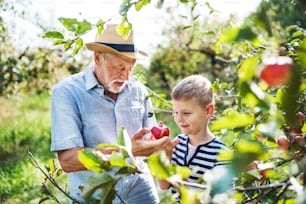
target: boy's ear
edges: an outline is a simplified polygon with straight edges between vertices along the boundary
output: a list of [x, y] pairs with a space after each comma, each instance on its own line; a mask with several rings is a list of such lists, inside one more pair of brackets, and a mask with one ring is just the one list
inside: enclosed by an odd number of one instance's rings
[[214, 112], [214, 104], [212, 103], [208, 104], [206, 107], [207, 115], [212, 116]]

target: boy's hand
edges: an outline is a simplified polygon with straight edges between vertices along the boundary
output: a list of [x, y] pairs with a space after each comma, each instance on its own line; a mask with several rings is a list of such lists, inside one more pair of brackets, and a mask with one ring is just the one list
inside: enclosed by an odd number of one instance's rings
[[175, 146], [179, 143], [179, 139], [177, 138], [172, 140], [171, 140], [169, 145], [167, 145], [164, 149], [168, 158], [169, 158], [170, 161], [172, 157], [172, 152]]

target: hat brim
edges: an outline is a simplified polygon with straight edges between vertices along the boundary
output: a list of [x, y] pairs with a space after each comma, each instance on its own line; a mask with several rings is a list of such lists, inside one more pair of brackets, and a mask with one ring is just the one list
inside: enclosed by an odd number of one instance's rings
[[121, 52], [106, 45], [101, 44], [93, 42], [89, 43], [86, 43], [86, 45], [87, 49], [93, 51], [104, 52], [113, 54], [124, 57], [132, 59], [143, 59], [147, 57], [148, 56], [145, 52], [141, 51], [131, 52]]

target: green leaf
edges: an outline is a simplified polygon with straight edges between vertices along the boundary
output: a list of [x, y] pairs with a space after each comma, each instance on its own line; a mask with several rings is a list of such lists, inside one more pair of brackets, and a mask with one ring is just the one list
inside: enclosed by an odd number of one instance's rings
[[122, 19], [121, 23], [119, 25], [116, 30], [118, 34], [122, 36], [125, 39], [127, 39], [129, 35], [132, 28], [132, 24], [127, 21], [127, 17], [125, 15]]
[[247, 40], [251, 41], [255, 39], [257, 35], [254, 33], [253, 32], [250, 27], [246, 26], [242, 27], [235, 27], [229, 28], [218, 38], [220, 38], [219, 41], [223, 43], [227, 43], [238, 42]]
[[234, 156], [234, 152], [228, 149], [223, 149], [223, 151], [222, 149], [218, 155], [218, 160], [221, 161], [230, 161]]
[[120, 147], [120, 151], [124, 158], [129, 157], [133, 158], [132, 149], [132, 144], [131, 139], [126, 130], [124, 127], [121, 127], [118, 137], [118, 141], [117, 141], [120, 146], [124, 146], [122, 147]]
[[63, 172], [63, 170], [59, 168], [57, 170], [56, 168], [55, 174], [56, 176], [60, 176]]
[[259, 56], [253, 56], [255, 57], [248, 58], [242, 61], [239, 67], [238, 74], [240, 82], [243, 82], [252, 78], [254, 75], [256, 71], [259, 66], [260, 59]]
[[141, 10], [142, 7], [150, 3], [152, 1], [150, 0], [142, 0], [138, 1], [135, 5], [135, 10], [137, 11]]
[[48, 160], [49, 168], [51, 170], [49, 170], [52, 175], [54, 173], [56, 168], [55, 169], [55, 164], [54, 159], [50, 159]]
[[159, 152], [152, 154], [148, 159], [148, 163], [150, 171], [151, 171], [152, 175], [159, 179], [167, 179], [170, 175], [170, 174], [167, 167], [169, 166], [169, 161], [164, 152]]
[[60, 39], [64, 39], [64, 38], [63, 34], [57, 31], [49, 31], [51, 32], [46, 32], [43, 36], [43, 38], [53, 38]]
[[92, 26], [88, 21], [84, 20], [82, 22], [78, 22], [75, 32], [75, 35], [79, 35], [83, 34], [92, 29]]
[[237, 37], [239, 32], [239, 28], [237, 27], [233, 27], [235, 28], [229, 28], [225, 31], [219, 36], [218, 43], [225, 43], [234, 42], [236, 38]]
[[108, 163], [105, 161], [107, 161], [106, 157], [103, 161], [102, 157], [104, 156], [101, 152], [94, 149], [85, 148], [85, 149], [78, 151], [78, 158], [81, 163], [89, 170], [99, 173], [105, 170], [109, 170], [110, 168]]
[[235, 39], [236, 42], [245, 41], [245, 40], [252, 41], [256, 39], [257, 35], [252, 31], [251, 27], [247, 26], [244, 26], [240, 28], [238, 34]]
[[125, 128], [123, 127], [121, 127], [118, 137], [118, 140], [117, 141], [119, 145], [125, 146], [124, 132]]
[[100, 18], [96, 24], [97, 28], [98, 33], [97, 31], [98, 34], [96, 35], [101, 35], [103, 30], [104, 30], [104, 26], [105, 22], [101, 19]]
[[288, 84], [279, 94], [282, 94], [279, 97], [281, 102], [280, 105], [282, 109], [285, 112], [286, 116], [285, 116], [288, 121], [291, 125], [294, 125], [296, 121], [296, 113], [298, 106], [297, 101], [299, 96], [300, 88], [301, 84], [302, 86], [302, 66], [299, 64], [293, 64], [292, 66], [291, 73], [291, 77]]
[[[105, 189], [107, 193], [108, 190], [109, 192], [109, 188], [112, 187], [113, 187], [115, 180], [113, 177], [106, 172], [98, 174], [95, 174], [89, 177], [82, 191], [82, 198], [84, 198], [86, 200], [90, 199], [92, 195], [96, 190], [101, 189]], [[107, 196], [106, 194], [105, 196]]]
[[109, 159], [111, 167], [115, 166], [122, 167], [127, 166], [127, 163], [124, 156], [121, 154], [117, 152], [113, 152], [110, 156]]
[[78, 21], [74, 18], [59, 18], [59, 20], [64, 26], [68, 31], [72, 31], [76, 35], [84, 34], [86, 32], [92, 29], [92, 27], [90, 23], [88, 21], [84, 20], [80, 22], [81, 21]]
[[200, 203], [198, 199], [200, 191], [198, 191], [200, 190], [190, 189], [184, 186], [181, 186], [179, 190], [180, 190], [181, 200], [180, 199], [181, 204], [199, 203]]
[[259, 154], [262, 150], [262, 149], [259, 143], [255, 142], [250, 142], [245, 140], [241, 140], [237, 143], [236, 148], [236, 150], [241, 153], [254, 153]]
[[159, 9], [163, 7], [164, 1], [165, 0], [158, 0], [156, 3], [156, 8], [158, 8]]
[[116, 191], [114, 190], [115, 186], [115, 183], [113, 182], [114, 183], [110, 183], [103, 188], [101, 189], [100, 198], [100, 204], [112, 203], [113, 199], [114, 200], [116, 195]]
[[76, 55], [83, 46], [83, 39], [82, 38], [78, 38], [75, 42], [75, 46], [72, 53], [74, 55]]
[[131, 149], [128, 150], [126, 147], [122, 146], [120, 146], [120, 152], [124, 158], [132, 158], [132, 160], [134, 160], [133, 157], [134, 158], [132, 154]]
[[120, 4], [119, 13], [121, 16], [126, 16], [128, 12], [128, 11], [132, 5], [130, 2], [131, 1], [123, 1], [121, 5]]
[[220, 34], [217, 40], [216, 47], [216, 53], [220, 53], [221, 52], [221, 48], [223, 44], [233, 43], [238, 42], [247, 41], [256, 42], [257, 38], [257, 36], [252, 30], [249, 26], [243, 26], [241, 27], [231, 27], [227, 28], [224, 32], [220, 31]]
[[264, 110], [268, 109], [269, 108], [269, 104], [268, 95], [264, 92], [254, 83], [247, 83], [250, 81], [246, 81], [242, 83], [241, 83], [239, 87], [240, 94], [242, 98], [242, 102], [248, 106], [250, 107], [254, 107], [256, 106], [260, 107]]
[[134, 166], [128, 165], [130, 166], [120, 167], [119, 169], [116, 173], [118, 174], [116, 175], [129, 174], [133, 174], [139, 172], [137, 167], [136, 165]]
[[65, 18], [61, 17], [63, 18], [59, 18], [59, 20], [65, 28], [69, 31], [73, 31], [77, 28], [75, 28], [78, 23], [78, 21], [74, 18], [75, 19], [69, 18]]
[[180, 3], [185, 3], [185, 4], [190, 2], [194, 2], [196, 0], [180, 0]]
[[186, 179], [191, 175], [192, 171], [191, 169], [185, 166], [175, 166], [175, 170], [176, 174], [180, 175], [180, 176], [183, 180]]
[[66, 41], [62, 40], [63, 39], [59, 39], [57, 40], [52, 44], [56, 45], [65, 44]]
[[64, 47], [66, 51], [71, 48], [71, 47], [74, 42], [73, 40], [67, 40], [66, 42], [65, 40]]
[[294, 32], [292, 36], [293, 37], [304, 37], [304, 32], [303, 32], [299, 30], [299, 31]]
[[228, 116], [222, 117], [218, 119], [211, 124], [211, 129], [213, 130], [232, 129], [240, 127], [245, 127], [251, 125], [254, 121], [255, 120], [253, 116], [241, 113], [234, 113]]
[[299, 46], [297, 52], [297, 59], [302, 65], [303, 63], [304, 69], [305, 71], [306, 63], [306, 37], [305, 37], [302, 42]]
[[110, 147], [111, 148], [115, 147], [119, 148], [119, 145], [116, 144], [102, 143], [98, 145], [94, 148], [98, 149], [109, 148]]

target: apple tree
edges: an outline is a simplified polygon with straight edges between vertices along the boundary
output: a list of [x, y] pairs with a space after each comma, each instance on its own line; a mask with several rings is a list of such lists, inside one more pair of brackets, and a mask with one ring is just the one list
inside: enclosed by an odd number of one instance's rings
[[[152, 174], [156, 178], [168, 180], [172, 185], [178, 188], [181, 194], [181, 203], [218, 203], [227, 201], [234, 203], [305, 203], [306, 198], [305, 181], [306, 166], [305, 125], [305, 95], [306, 37], [305, 27], [301, 24], [282, 24], [278, 21], [273, 21], [274, 7], [269, 7], [269, 1], [263, 1], [256, 12], [246, 19], [242, 25], [231, 23], [210, 24], [200, 19], [202, 5], [194, 1], [184, 1], [179, 1], [190, 9], [191, 19], [188, 23], [177, 26], [173, 32], [175, 37], [169, 40], [168, 46], [162, 45], [154, 55], [148, 73], [148, 85], [157, 87], [160, 92], [169, 91], [176, 82], [185, 76], [197, 73], [206, 75], [211, 79], [216, 96], [216, 112], [211, 122], [210, 127], [214, 134], [219, 135], [231, 149], [221, 153], [220, 159], [228, 161], [229, 165], [224, 168], [205, 173], [203, 177], [204, 183], [194, 184], [186, 183], [185, 179], [189, 176], [192, 170], [171, 165], [163, 152], [159, 152], [150, 156], [147, 160]], [[90, 199], [90, 195], [98, 189], [102, 189], [101, 200], [112, 200], [116, 194], [113, 189], [116, 180], [127, 174], [138, 172], [137, 166], [133, 164], [133, 157], [130, 153], [128, 140], [121, 139], [116, 145], [121, 151], [108, 157], [104, 155], [97, 155], [94, 149], [87, 149], [79, 153], [80, 159], [88, 169], [95, 171], [97, 175], [90, 179], [84, 189], [84, 197]], [[51, 31], [46, 33], [45, 37], [56, 39], [55, 44], [62, 44], [67, 49], [72, 49], [75, 54], [83, 47], [82, 35], [92, 28], [102, 32], [105, 21], [101, 19], [93, 25], [86, 20], [81, 21], [69, 18], [61, 18], [60, 20], [67, 30], [74, 34], [74, 38], [66, 38], [61, 32]], [[120, 11], [122, 21], [118, 28], [118, 34], [127, 35], [132, 26], [128, 18], [129, 9], [139, 10], [144, 6], [153, 3], [149, 0], [131, 1], [125, 0], [121, 4]], [[166, 93], [163, 97], [150, 89], [156, 108], [167, 113], [171, 112], [171, 103]], [[172, 203], [169, 192], [161, 192], [162, 203]], [[302, 1], [291, 1], [288, 5], [304, 5]], [[214, 12], [213, 8], [206, 4], [210, 11]], [[163, 1], [158, 1], [158, 6], [162, 6]], [[115, 144], [100, 144], [104, 147]], [[277, 2], [273, 0], [273, 5], [277, 7]]]
[[[62, 48], [47, 48], [40, 45], [31, 47], [31, 45], [28, 45], [24, 48], [20, 48], [14, 41], [13, 36], [19, 35], [16, 33], [18, 29], [14, 28], [16, 19], [20, 19], [28, 23], [32, 23], [36, 26], [35, 22], [31, 22], [28, 16], [29, 12], [22, 9], [22, 3], [6, 1], [0, 1], [0, 9], [3, 15], [0, 16], [0, 36], [1, 40], [0, 49], [0, 96], [10, 97], [10, 96], [24, 93], [37, 94], [48, 92], [54, 83], [59, 80], [57, 77], [74, 73], [80, 70], [86, 62], [78, 62], [72, 57], [66, 57]], [[38, 28], [44, 30], [46, 29], [42, 25]], [[27, 39], [23, 39], [25, 45]]]
[[[241, 26], [226, 25], [216, 30], [206, 30], [207, 26], [202, 26], [203, 31], [196, 27], [203, 39], [209, 35], [205, 33], [215, 33], [216, 40], [213, 51], [206, 52], [210, 58], [213, 52], [219, 59], [230, 59], [221, 63], [212, 63], [204, 66], [196, 61], [199, 57], [192, 55], [191, 51], [212, 50], [206, 43], [211, 41], [206, 39], [201, 42], [201, 38], [187, 38], [184, 44], [184, 34], [192, 32], [185, 29], [187, 25], [182, 25], [180, 30], [175, 30], [178, 36], [169, 47], [165, 47], [155, 54], [156, 59], [152, 63], [154, 80], [158, 82], [157, 86], [161, 86], [165, 83], [172, 83], [185, 75], [200, 73], [210, 77], [214, 83], [217, 107], [216, 118], [210, 125], [215, 134], [220, 135], [232, 149], [234, 153], [223, 154], [229, 157], [233, 164], [227, 174], [233, 177], [235, 193], [227, 195], [234, 198], [237, 203], [258, 202], [276, 203], [280, 201], [297, 202], [303, 203], [305, 198], [304, 188], [305, 184], [304, 176], [305, 170], [305, 115], [305, 29], [297, 25], [289, 25], [283, 28], [279, 22], [270, 20], [273, 13], [269, 8], [267, 2], [263, 2], [256, 13], [252, 14]], [[216, 189], [220, 189], [224, 182], [214, 182]], [[177, 70], [182, 71], [180, 76], [173, 74]], [[215, 76], [213, 70], [217, 68], [219, 76]], [[188, 59], [192, 61], [188, 65]], [[224, 106], [225, 102], [229, 107]], [[220, 107], [219, 103], [224, 103]]]

